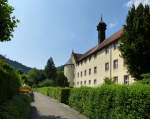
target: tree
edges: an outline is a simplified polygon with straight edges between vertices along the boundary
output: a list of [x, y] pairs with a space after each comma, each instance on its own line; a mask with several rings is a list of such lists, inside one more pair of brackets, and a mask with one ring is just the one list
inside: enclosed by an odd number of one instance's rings
[[56, 73], [57, 69], [56, 68], [52, 57], [50, 57], [47, 62], [47, 65], [45, 67], [45, 73], [47, 78], [49, 79], [53, 79], [54, 80], [56, 76]]
[[124, 59], [127, 66], [128, 70], [131, 75], [137, 79], [142, 79], [141, 76], [141, 74], [149, 73], [150, 71], [150, 9], [148, 5], [144, 6], [141, 3], [136, 9], [134, 5], [129, 11], [128, 14], [126, 21], [126, 25], [124, 25], [124, 34], [121, 40], [120, 48], [121, 54]]
[[69, 83], [66, 77], [65, 77], [63, 72], [58, 72], [55, 80], [56, 86], [64, 87], [68, 87], [69, 85]]
[[8, 4], [8, 0], [0, 0], [0, 41], [7, 41], [11, 40], [11, 39], [13, 36], [12, 32], [13, 32], [15, 27], [17, 27], [17, 22], [20, 22], [14, 17], [16, 16], [12, 16], [12, 15], [14, 8], [10, 5]]
[[33, 85], [37, 85], [39, 82], [44, 80], [45, 78], [45, 76], [42, 70], [39, 70], [35, 68], [34, 68], [28, 72], [27, 77], [28, 80], [25, 82], [28, 83], [31, 87]]

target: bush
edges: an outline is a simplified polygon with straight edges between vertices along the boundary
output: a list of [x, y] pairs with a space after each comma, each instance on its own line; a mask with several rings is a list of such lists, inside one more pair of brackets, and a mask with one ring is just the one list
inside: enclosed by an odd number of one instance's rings
[[52, 97], [52, 98], [56, 99], [60, 102], [63, 103], [68, 104], [68, 101], [70, 92], [70, 88], [62, 88], [56, 87], [58, 88], [53, 87], [49, 87], [51, 88], [48, 88], [48, 96]]
[[137, 85], [129, 86], [109, 85], [104, 85], [104, 86], [97, 88], [85, 88], [87, 87], [79, 88], [75, 88], [71, 90], [70, 95], [69, 101], [69, 105], [80, 111], [82, 113], [89, 117], [91, 119], [149, 119], [150, 117], [150, 87], [146, 85]]
[[29, 96], [21, 94], [22, 95], [17, 95], [12, 98], [12, 100], [10, 100], [4, 103], [0, 106], [0, 119], [27, 119], [28, 117], [28, 116], [30, 109], [30, 104], [31, 100]]
[[39, 88], [37, 88], [34, 90], [44, 95], [48, 96], [48, 91], [49, 87], [43, 87]]
[[70, 88], [66, 88], [54, 87], [43, 87], [41, 88], [37, 88], [37, 91], [43, 94], [51, 97], [57, 100], [62, 103], [68, 104], [68, 101], [70, 93]]
[[144, 74], [142, 75], [143, 79], [139, 81], [135, 82], [137, 83], [146, 84], [150, 84], [150, 73], [146, 74]]
[[17, 94], [19, 88], [21, 84], [20, 85], [20, 80], [18, 75], [17, 75], [16, 71], [3, 61], [1, 59], [0, 61], [0, 104], [6, 100], [12, 97]]
[[110, 84], [114, 84], [114, 83], [113, 79], [107, 77], [105, 78], [104, 79], [104, 83], [110, 85]]
[[57, 77], [56, 75], [55, 82], [56, 86], [63, 87], [68, 87], [69, 85], [68, 79], [66, 78], [63, 72], [57, 72]]
[[37, 87], [42, 87], [55, 86], [55, 82], [54, 81], [50, 79], [47, 79], [43, 81], [38, 84]]

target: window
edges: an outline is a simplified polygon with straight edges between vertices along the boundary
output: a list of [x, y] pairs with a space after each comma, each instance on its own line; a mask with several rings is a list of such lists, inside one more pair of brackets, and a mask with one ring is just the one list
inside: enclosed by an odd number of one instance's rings
[[79, 77], [79, 71], [78, 73], [78, 79]]
[[109, 69], [109, 63], [105, 63], [105, 71], [108, 71]]
[[105, 54], [108, 54], [109, 53], [109, 49], [107, 47], [105, 50]]
[[82, 78], [82, 70], [80, 75], [81, 75]]
[[89, 69], [89, 75], [91, 75], [91, 69]]
[[84, 81], [84, 85], [86, 85], [86, 81]]
[[84, 72], [84, 76], [86, 76], [86, 69]]
[[113, 46], [114, 50], [116, 50], [118, 46], [117, 43], [114, 43]]
[[98, 83], [97, 82], [96, 78], [94, 81], [94, 84]]
[[129, 76], [128, 75], [124, 75], [124, 84], [129, 84]]
[[80, 85], [82, 85], [82, 81], [81, 80]]
[[89, 80], [89, 86], [91, 84], [91, 80]]
[[113, 68], [116, 69], [118, 68], [118, 60], [116, 60], [118, 59], [114, 60], [113, 64]]
[[94, 67], [94, 74], [98, 73], [97, 72], [97, 67]]
[[118, 83], [118, 76], [115, 76], [113, 79], [114, 83]]
[[79, 85], [79, 82], [77, 82], [77, 85]]

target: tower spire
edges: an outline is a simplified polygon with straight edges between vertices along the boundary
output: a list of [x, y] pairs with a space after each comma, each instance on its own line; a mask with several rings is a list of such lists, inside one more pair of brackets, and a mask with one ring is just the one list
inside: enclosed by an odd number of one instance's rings
[[101, 22], [103, 22], [103, 15], [101, 13]]
[[107, 26], [105, 22], [103, 20], [103, 16], [101, 14], [101, 18], [99, 23], [97, 27], [98, 35], [98, 44], [99, 44], [104, 41], [106, 36], [105, 35], [106, 28]]

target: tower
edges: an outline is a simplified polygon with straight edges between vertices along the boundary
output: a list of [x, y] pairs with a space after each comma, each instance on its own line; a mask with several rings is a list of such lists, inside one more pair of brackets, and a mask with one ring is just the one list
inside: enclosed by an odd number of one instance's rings
[[105, 30], [106, 32], [106, 28], [107, 26], [105, 22], [103, 22], [103, 19], [101, 15], [101, 20], [98, 25], [97, 27], [98, 35], [98, 44], [102, 43], [105, 39], [106, 35]]

